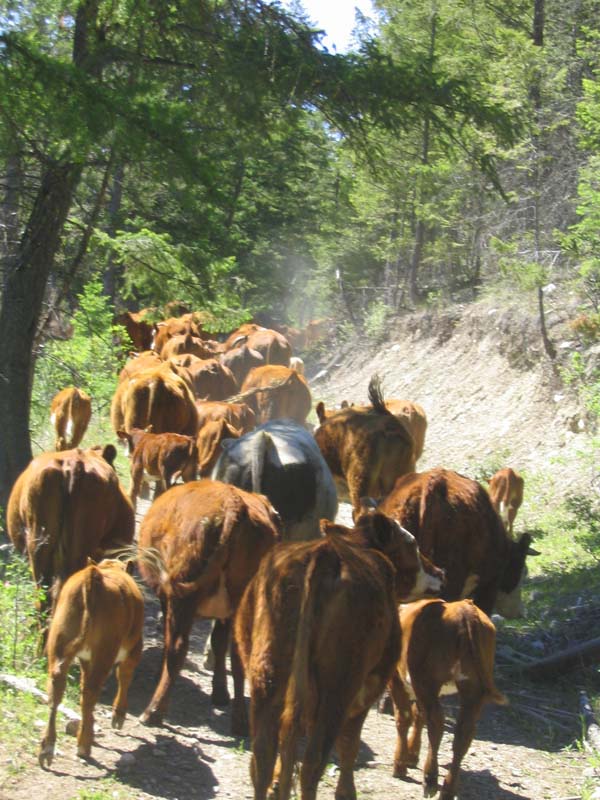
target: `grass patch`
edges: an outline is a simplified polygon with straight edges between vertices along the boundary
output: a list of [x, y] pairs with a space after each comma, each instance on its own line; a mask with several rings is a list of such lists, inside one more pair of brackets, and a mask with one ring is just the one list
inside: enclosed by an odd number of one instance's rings
[[33, 696], [21, 693], [0, 684], [0, 707], [2, 711], [2, 741], [6, 749], [9, 761], [5, 771], [10, 775], [16, 775], [26, 768], [26, 761], [37, 752], [42, 731], [42, 724], [46, 723], [46, 709]]

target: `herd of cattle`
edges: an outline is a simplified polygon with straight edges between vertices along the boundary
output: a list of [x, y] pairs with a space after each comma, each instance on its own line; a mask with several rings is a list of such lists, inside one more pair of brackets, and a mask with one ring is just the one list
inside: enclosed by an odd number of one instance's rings
[[[151, 327], [132, 314], [126, 322], [130, 337], [140, 350], [121, 371], [112, 404], [111, 423], [131, 459], [131, 485], [127, 496], [113, 468], [115, 446], [77, 449], [90, 419], [91, 399], [79, 389], [66, 388], [53, 399], [50, 416], [56, 432], [56, 451], [37, 456], [16, 481], [7, 508], [8, 533], [16, 549], [27, 554], [35, 582], [41, 587], [40, 611], [51, 615], [47, 637], [50, 719], [41, 744], [39, 764], [50, 765], [54, 754], [56, 709], [63, 694], [69, 665], [77, 657], [81, 665], [82, 705], [77, 747], [79, 756], [89, 757], [93, 738], [93, 708], [114, 664], [119, 688], [113, 706], [113, 726], [121, 727], [127, 707], [127, 690], [142, 653], [143, 600], [128, 562], [114, 559], [119, 551], [134, 555], [141, 578], [160, 598], [164, 623], [164, 663], [158, 685], [141, 719], [148, 724], [160, 724], [186, 655], [193, 621], [198, 617], [214, 619], [211, 643], [214, 656], [212, 703], [228, 704], [225, 658], [229, 648], [233, 681], [232, 734], [252, 736], [251, 772], [256, 799], [289, 797], [300, 736], [307, 736], [300, 774], [302, 800], [312, 800], [333, 745], [340, 761], [336, 800], [356, 799], [353, 772], [362, 726], [369, 709], [388, 686], [394, 704], [398, 736], [393, 773], [400, 778], [417, 765], [422, 727], [426, 724], [429, 744], [423, 779], [425, 795], [436, 794], [438, 783], [437, 755], [444, 722], [439, 696], [449, 690], [458, 691], [461, 708], [454, 736], [453, 759], [439, 795], [445, 800], [456, 796], [460, 763], [469, 746], [484, 702], [507, 702], [494, 685], [495, 629], [489, 618], [494, 610], [508, 617], [521, 615], [520, 585], [531, 543], [528, 533], [515, 540], [512, 525], [523, 495], [523, 480], [511, 469], [501, 470], [486, 488], [446, 468], [415, 472], [423, 448], [428, 420], [417, 403], [383, 398], [377, 378], [371, 379], [368, 406], [315, 407], [319, 423], [313, 433], [306, 421], [313, 402], [302, 364], [282, 332], [245, 324], [222, 342], [212, 341], [191, 313]], [[143, 482], [155, 482], [155, 498], [135, 537], [135, 504]], [[352, 503], [354, 528], [334, 523], [340, 499]], [[244, 680], [250, 687], [250, 719], [244, 701]]]

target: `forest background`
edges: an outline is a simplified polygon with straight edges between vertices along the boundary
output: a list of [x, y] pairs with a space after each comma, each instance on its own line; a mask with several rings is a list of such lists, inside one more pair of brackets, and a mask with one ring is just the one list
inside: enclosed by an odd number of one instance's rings
[[[350, 337], [356, 329], [380, 336], [391, 317], [416, 308], [472, 299], [493, 285], [535, 294], [546, 358], [557, 356], [544, 326], [544, 301], [551, 288], [577, 298], [572, 320], [579, 335], [594, 341], [600, 334], [600, 34], [598, 5], [590, 0], [403, 0], [376, 0], [376, 26], [359, 17], [354, 52], [329, 53], [298, 5], [232, 0], [106, 0], [17, 2], [2, 0], [0, 10], [0, 507], [32, 454], [31, 429], [47, 408], [47, 390], [75, 382], [92, 391], [97, 410], [108, 407], [119, 355], [112, 323], [114, 311], [154, 307], [176, 300], [210, 314], [215, 330], [227, 329], [261, 311], [282, 322], [300, 325], [323, 314], [337, 320], [337, 338]], [[73, 318], [74, 336], [67, 342], [59, 340], [66, 320]]]

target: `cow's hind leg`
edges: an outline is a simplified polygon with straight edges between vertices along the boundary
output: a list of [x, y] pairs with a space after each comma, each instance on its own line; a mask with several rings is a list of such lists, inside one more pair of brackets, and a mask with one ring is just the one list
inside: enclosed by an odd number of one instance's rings
[[240, 658], [235, 640], [232, 638], [230, 651], [231, 669], [234, 686], [234, 697], [232, 709], [231, 726], [231, 731], [234, 736], [247, 736], [249, 731], [248, 718], [246, 708], [246, 703], [244, 693], [244, 669]]
[[231, 624], [231, 620], [216, 620], [211, 634], [211, 646], [213, 651], [214, 661], [211, 701], [215, 706], [219, 707], [226, 706], [230, 700], [226, 677], [226, 657], [230, 638]]
[[408, 767], [415, 767], [418, 762], [418, 749], [416, 755], [409, 750], [408, 741], [408, 732], [412, 721], [411, 701], [397, 672], [392, 678], [389, 686], [394, 706], [397, 735], [393, 774], [397, 779], [406, 777]]
[[336, 741], [336, 749], [338, 753], [340, 764], [340, 773], [335, 793], [336, 800], [356, 800], [356, 791], [354, 781], [354, 766], [359, 749], [361, 731], [369, 709], [367, 708], [358, 715], [345, 721]]
[[[282, 705], [282, 701], [271, 693], [265, 693], [263, 689], [257, 690], [251, 686], [251, 702], [250, 709], [252, 740], [251, 776], [254, 787], [254, 800], [266, 800], [268, 791], [273, 779], [273, 775], [277, 754], [278, 734]], [[288, 800], [278, 790], [277, 795], [278, 800]]]
[[129, 687], [131, 683], [135, 669], [140, 661], [142, 652], [142, 642], [141, 639], [128, 654], [124, 660], [118, 663], [116, 667], [117, 687], [117, 692], [113, 704], [112, 727], [117, 729], [121, 729], [127, 712], [127, 699]]
[[453, 756], [451, 765], [446, 775], [440, 795], [440, 800], [452, 800], [456, 795], [458, 786], [460, 766], [464, 757], [468, 750], [473, 739], [477, 722], [483, 704], [481, 694], [478, 692], [459, 689], [460, 699], [460, 708], [454, 732], [453, 749]]
[[94, 718], [93, 713], [103, 685], [111, 671], [116, 655], [112, 649], [96, 652], [92, 661], [80, 658], [81, 674], [81, 714], [82, 718], [79, 728], [77, 740], [77, 755], [82, 758], [89, 758], [93, 742], [93, 736]]
[[38, 760], [41, 767], [50, 766], [54, 756], [56, 737], [56, 719], [57, 709], [63, 697], [66, 685], [68, 671], [71, 661], [64, 658], [54, 658], [50, 657], [52, 665], [48, 681], [48, 704], [50, 708], [50, 712], [48, 724], [41, 742]]
[[443, 733], [444, 719], [444, 713], [438, 697], [439, 686], [418, 687], [415, 680], [413, 683], [419, 706], [419, 712], [424, 715], [427, 728], [429, 747], [424, 767], [423, 784], [423, 792], [426, 797], [432, 797], [437, 793], [439, 768], [438, 763], [438, 753]]
[[169, 696], [174, 682], [182, 667], [188, 650], [190, 632], [194, 620], [196, 604], [196, 597], [192, 595], [183, 599], [169, 598], [164, 605], [165, 612], [164, 627], [164, 646], [163, 665], [159, 683], [149, 704], [141, 717], [142, 722], [149, 725], [160, 725], [168, 705]]
[[327, 695], [326, 691], [320, 699], [313, 728], [309, 736], [300, 773], [301, 791], [302, 800], [316, 800], [318, 784], [327, 762], [331, 750], [340, 730], [344, 715], [344, 709], [348, 704], [343, 702], [337, 703], [335, 707], [327, 706], [323, 700]]

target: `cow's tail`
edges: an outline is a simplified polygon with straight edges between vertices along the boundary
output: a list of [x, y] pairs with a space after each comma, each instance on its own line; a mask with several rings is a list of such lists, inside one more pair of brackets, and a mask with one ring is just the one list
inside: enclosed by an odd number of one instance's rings
[[509, 701], [504, 694], [496, 688], [493, 675], [495, 648], [495, 633], [493, 629], [482, 622], [478, 614], [466, 613], [463, 618], [465, 626], [465, 634], [462, 638], [461, 645], [461, 657], [466, 659], [475, 666], [484, 695], [482, 701], [501, 705], [507, 705]]
[[318, 700], [315, 686], [311, 677], [311, 648], [315, 623], [322, 614], [322, 599], [323, 587], [329, 582], [325, 573], [334, 571], [331, 551], [327, 548], [320, 548], [314, 554], [308, 566], [305, 576], [290, 678], [288, 683], [283, 711], [281, 717], [281, 726], [280, 741], [294, 739], [299, 729], [307, 730], [315, 716]]
[[74, 440], [75, 420], [77, 418], [81, 415], [81, 397], [79, 391], [75, 390], [71, 395], [68, 406], [68, 411], [65, 429], [65, 450], [75, 446]]
[[378, 374], [374, 374], [371, 378], [368, 388], [368, 395], [373, 410], [379, 414], [384, 414], [391, 415], [391, 413], [385, 404], [380, 378]]
[[[76, 459], [69, 468], [64, 471], [62, 477], [63, 484], [62, 499], [62, 507], [59, 511], [59, 520], [54, 551], [54, 559], [53, 572], [55, 579], [53, 583], [51, 603], [53, 610], [63, 584], [67, 577], [81, 567], [81, 564], [71, 563], [71, 556], [73, 549], [73, 544], [77, 539], [78, 532], [75, 531], [75, 516], [76, 501], [75, 496], [80, 487], [85, 475], [85, 465], [81, 459]], [[83, 530], [78, 533], [83, 535]]]
[[435, 531], [439, 526], [439, 522], [446, 510], [447, 504], [447, 484], [443, 474], [435, 471], [427, 480], [422, 490], [420, 498], [418, 532], [417, 538], [419, 547], [422, 553], [435, 562]]
[[93, 618], [102, 601], [102, 594], [103, 580], [101, 571], [94, 564], [90, 564], [87, 569], [82, 589], [83, 599], [83, 606], [82, 619], [80, 631], [81, 645], [87, 640]]
[[251, 464], [251, 491], [255, 493], [262, 493], [262, 480], [264, 469], [264, 465], [267, 452], [272, 442], [271, 438], [268, 433], [260, 430], [254, 438], [252, 443]]

